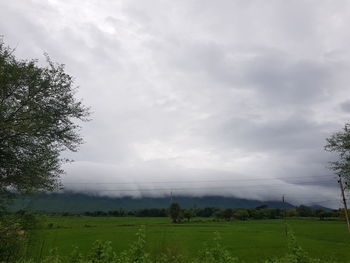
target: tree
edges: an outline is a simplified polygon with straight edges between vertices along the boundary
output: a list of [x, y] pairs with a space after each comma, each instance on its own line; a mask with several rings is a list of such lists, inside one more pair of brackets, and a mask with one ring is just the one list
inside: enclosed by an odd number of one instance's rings
[[191, 219], [193, 216], [194, 218], [194, 213], [192, 209], [185, 209], [183, 212], [184, 219], [185, 217], [189, 223]]
[[13, 50], [6, 46], [0, 38], [0, 193], [3, 197], [13, 193], [26, 193], [38, 190], [53, 190], [59, 188], [59, 177], [63, 173], [62, 164], [67, 161], [60, 157], [60, 152], [68, 150], [77, 151], [82, 139], [79, 134], [79, 126], [75, 120], [87, 121], [89, 110], [79, 101], [74, 97], [76, 89], [73, 85], [73, 78], [64, 71], [64, 65], [55, 63], [46, 55], [47, 66], [39, 66], [37, 60], [19, 60], [13, 54]]
[[210, 217], [214, 215], [214, 214], [218, 209], [214, 207], [204, 207], [206, 208], [201, 208], [197, 209], [196, 214], [197, 217]]
[[297, 207], [296, 210], [297, 214], [302, 217], [308, 217], [312, 216], [312, 212], [311, 208], [304, 205], [301, 205]]
[[223, 213], [223, 218], [228, 221], [231, 220], [231, 219], [234, 215], [234, 210], [230, 208], [228, 208], [224, 210]]
[[314, 215], [320, 218], [320, 220], [324, 220], [325, 218], [334, 217], [335, 217], [335, 213], [331, 211], [329, 211], [322, 209], [316, 209], [314, 213], [316, 214]]
[[326, 139], [327, 143], [324, 150], [331, 152], [338, 152], [338, 158], [336, 161], [330, 162], [330, 169], [334, 171], [337, 175], [345, 179], [346, 183], [350, 183], [350, 123], [346, 123], [342, 131], [333, 134], [333, 135]]
[[172, 220], [173, 223], [178, 223], [181, 217], [181, 209], [179, 204], [177, 203], [172, 203], [169, 208], [169, 215]]
[[286, 216], [289, 217], [296, 217], [298, 215], [296, 209], [292, 208], [294, 209], [288, 209], [286, 212]]
[[237, 209], [234, 213], [234, 217], [240, 220], [247, 220], [249, 218], [249, 214], [246, 209]]

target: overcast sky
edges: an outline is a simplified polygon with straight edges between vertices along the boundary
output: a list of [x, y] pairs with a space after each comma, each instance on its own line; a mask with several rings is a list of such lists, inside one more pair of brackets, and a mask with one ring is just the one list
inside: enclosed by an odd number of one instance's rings
[[68, 155], [77, 161], [65, 166], [66, 174], [62, 179], [66, 189], [111, 195], [154, 196], [174, 194], [234, 196], [257, 199], [280, 199], [284, 193], [290, 202], [339, 206], [339, 191], [331, 172], [325, 167], [332, 156], [324, 151], [325, 138], [342, 128], [349, 119], [350, 109], [350, 30], [350, 1], [316, 1], [179, 0], [112, 1], [102, 0], [68, 1], [12, 0], [0, 2], [0, 32], [8, 46], [15, 47], [18, 58], [37, 58], [44, 62], [43, 52], [47, 52], [54, 61], [66, 64], [66, 71], [75, 77], [75, 84], [80, 87], [77, 96], [92, 108], [92, 122], [84, 123], [81, 133], [86, 142], [77, 153]]

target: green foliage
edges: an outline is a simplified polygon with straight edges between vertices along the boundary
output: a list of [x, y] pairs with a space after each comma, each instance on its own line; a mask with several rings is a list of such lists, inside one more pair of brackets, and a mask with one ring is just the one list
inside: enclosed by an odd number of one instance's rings
[[219, 209], [214, 207], [206, 207], [204, 208], [200, 208], [196, 210], [196, 216], [199, 217], [210, 217], [214, 215]]
[[78, 247], [74, 247], [68, 258], [68, 262], [73, 263], [82, 263], [84, 259], [84, 257], [79, 251]]
[[59, 254], [57, 249], [52, 249], [49, 254], [49, 256], [45, 257], [42, 262], [43, 263], [62, 263], [62, 259], [60, 255]]
[[179, 204], [177, 203], [172, 203], [169, 208], [169, 215], [172, 220], [173, 223], [177, 223], [181, 220], [182, 214], [181, 208]]
[[230, 252], [224, 247], [222, 246], [221, 242], [221, 238], [219, 234], [220, 233], [215, 233], [215, 237], [213, 241], [205, 247], [205, 249], [200, 252], [197, 259], [194, 260], [194, 263], [237, 263], [238, 259], [237, 258], [232, 256]]
[[78, 131], [80, 127], [76, 124], [75, 119], [86, 120], [89, 110], [83, 106], [81, 102], [75, 99], [75, 89], [73, 85], [73, 78], [64, 71], [64, 65], [56, 64], [47, 57], [48, 66], [44, 67], [39, 66], [36, 60], [19, 60], [13, 54], [13, 50], [5, 46], [0, 38], [0, 196], [1, 200], [7, 198], [10, 192], [30, 192], [36, 190], [51, 190], [57, 188], [59, 175], [63, 172], [61, 166], [63, 161], [59, 156], [62, 151], [67, 150], [76, 151], [82, 142]]
[[106, 242], [96, 241], [93, 246], [91, 254], [88, 257], [88, 262], [95, 263], [104, 263], [115, 262], [116, 258], [116, 254], [113, 251], [111, 244], [111, 242], [107, 241]]
[[234, 217], [240, 220], [247, 220], [249, 217], [249, 215], [246, 209], [239, 209], [234, 212]]
[[286, 212], [286, 216], [289, 217], [296, 217], [298, 215], [296, 209], [288, 209]]
[[146, 252], [145, 247], [146, 243], [145, 234], [145, 230], [146, 229], [142, 228], [137, 232], [136, 237], [137, 235], [137, 241], [133, 244], [131, 245], [130, 249], [122, 253], [116, 262], [121, 263], [147, 263], [151, 262], [150, 255]]
[[28, 213], [22, 212], [15, 215], [6, 216], [0, 217], [0, 261], [6, 261], [13, 260], [18, 258], [23, 257], [30, 244], [28, 243], [33, 239], [33, 234], [31, 231], [39, 226], [39, 221], [35, 215]]
[[224, 219], [229, 220], [231, 220], [233, 217], [235, 213], [233, 209], [228, 208], [224, 210], [222, 215]]
[[289, 262], [298, 263], [309, 263], [310, 261], [310, 259], [307, 254], [299, 245], [296, 240], [294, 233], [289, 231], [288, 234], [288, 241], [289, 253], [287, 256]]
[[193, 210], [191, 209], [184, 209], [183, 212], [183, 217], [187, 219], [188, 222], [190, 222], [191, 218], [193, 218], [195, 215]]
[[184, 255], [177, 249], [174, 247], [168, 247], [165, 252], [162, 252], [159, 257], [158, 257], [153, 261], [156, 263], [183, 263], [188, 262], [188, 261]]
[[297, 214], [302, 217], [308, 217], [312, 216], [312, 210], [308, 207], [304, 205], [301, 205], [297, 207], [296, 210]]
[[26, 237], [26, 233], [19, 223], [11, 223], [2, 221], [0, 224], [0, 262], [3, 261], [7, 262], [15, 259], [19, 257], [23, 252], [23, 248], [25, 245]]
[[128, 250], [123, 252], [118, 255], [112, 250], [111, 242], [103, 242], [97, 241], [93, 248], [93, 252], [89, 257], [89, 263], [114, 263], [112, 262], [119, 263], [146, 263], [151, 262], [149, 255], [145, 250], [145, 246], [146, 242], [145, 237], [145, 231], [142, 227], [136, 234], [137, 238], [136, 242], [132, 244]]
[[[193, 258], [186, 257], [176, 250], [169, 247], [167, 250], [156, 257], [152, 258], [146, 250], [146, 245], [145, 230], [143, 226], [136, 234], [137, 239], [128, 249], [120, 253], [116, 253], [110, 242], [106, 242], [96, 241], [88, 254], [84, 255], [80, 253], [75, 247], [68, 257], [61, 256], [56, 249], [51, 250], [48, 256], [44, 257], [42, 260], [24, 259], [5, 261], [3, 262], [30, 263], [152, 263], [150, 262], [159, 263], [236, 263], [243, 262], [231, 254], [229, 250], [224, 247], [219, 233], [215, 233], [214, 239], [210, 242]], [[270, 259], [265, 261], [265, 263], [334, 263], [337, 261], [330, 261], [326, 259], [313, 259], [303, 250], [297, 242], [294, 233], [288, 232], [288, 253], [284, 256]], [[251, 247], [251, 254], [256, 251]]]
[[325, 262], [320, 260], [310, 258], [306, 252], [300, 247], [296, 240], [295, 236], [293, 232], [289, 231], [288, 234], [288, 252], [286, 256], [278, 258], [268, 260], [264, 263], [318, 263]]
[[324, 220], [326, 218], [334, 217], [337, 215], [332, 211], [327, 211], [323, 209], [316, 209], [314, 212], [315, 216], [319, 217], [321, 219], [319, 220]]
[[325, 147], [325, 151], [334, 152], [338, 153], [338, 158], [336, 161], [330, 162], [330, 169], [334, 171], [338, 175], [344, 178], [348, 184], [350, 181], [350, 123], [346, 123], [342, 131], [334, 133], [333, 135], [326, 139], [327, 143]]

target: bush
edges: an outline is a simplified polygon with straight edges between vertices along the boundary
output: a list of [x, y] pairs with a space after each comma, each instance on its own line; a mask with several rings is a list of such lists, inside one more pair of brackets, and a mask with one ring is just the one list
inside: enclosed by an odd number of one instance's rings
[[221, 243], [221, 238], [219, 234], [215, 232], [215, 237], [212, 243], [208, 244], [203, 251], [201, 251], [197, 259], [195, 259], [193, 263], [237, 263], [238, 259], [230, 254], [230, 252], [223, 247]]
[[145, 236], [145, 231], [144, 227], [140, 229], [136, 235], [137, 237], [137, 241], [133, 244], [132, 245], [129, 250], [122, 253], [116, 262], [121, 263], [151, 263], [150, 256], [145, 250], [146, 241]]
[[0, 262], [4, 261], [6, 262], [13, 261], [22, 257], [26, 251], [32, 238], [32, 234], [30, 230], [34, 229], [38, 227], [39, 223], [38, 219], [32, 214], [23, 212], [12, 215], [4, 216], [0, 217]]
[[0, 262], [2, 261], [7, 262], [11, 262], [11, 260], [17, 260], [22, 253], [25, 246], [25, 242], [27, 238], [26, 236], [27, 234], [21, 225], [17, 223], [12, 223], [3, 220], [0, 224]]

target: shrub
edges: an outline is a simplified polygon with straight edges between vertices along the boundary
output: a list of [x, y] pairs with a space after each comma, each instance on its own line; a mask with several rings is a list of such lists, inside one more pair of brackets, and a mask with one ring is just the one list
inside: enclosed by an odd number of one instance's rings
[[25, 246], [26, 236], [27, 234], [23, 228], [19, 223], [13, 223], [2, 221], [0, 224], [0, 261], [8, 262], [18, 259], [23, 252]]
[[130, 249], [122, 253], [116, 262], [121, 263], [151, 263], [150, 256], [146, 251], [145, 248], [146, 243], [145, 234], [145, 228], [143, 227], [137, 232], [136, 237], [137, 235], [137, 241], [133, 244], [131, 245]]
[[109, 263], [116, 262], [116, 255], [113, 251], [112, 247], [111, 246], [111, 242], [107, 241], [106, 242], [96, 241], [93, 246], [92, 251], [88, 258], [88, 262], [95, 263]]
[[232, 256], [228, 250], [224, 247], [222, 246], [221, 242], [221, 238], [219, 234], [215, 232], [215, 236], [212, 242], [206, 246], [204, 250], [200, 252], [200, 253], [197, 259], [195, 259], [193, 263], [237, 263], [238, 259], [237, 258]]
[[3, 261], [8, 262], [13, 261], [22, 257], [26, 251], [29, 245], [29, 243], [32, 237], [30, 230], [37, 228], [40, 223], [34, 215], [29, 213], [22, 212], [14, 215], [4, 216], [0, 217], [0, 262]]

